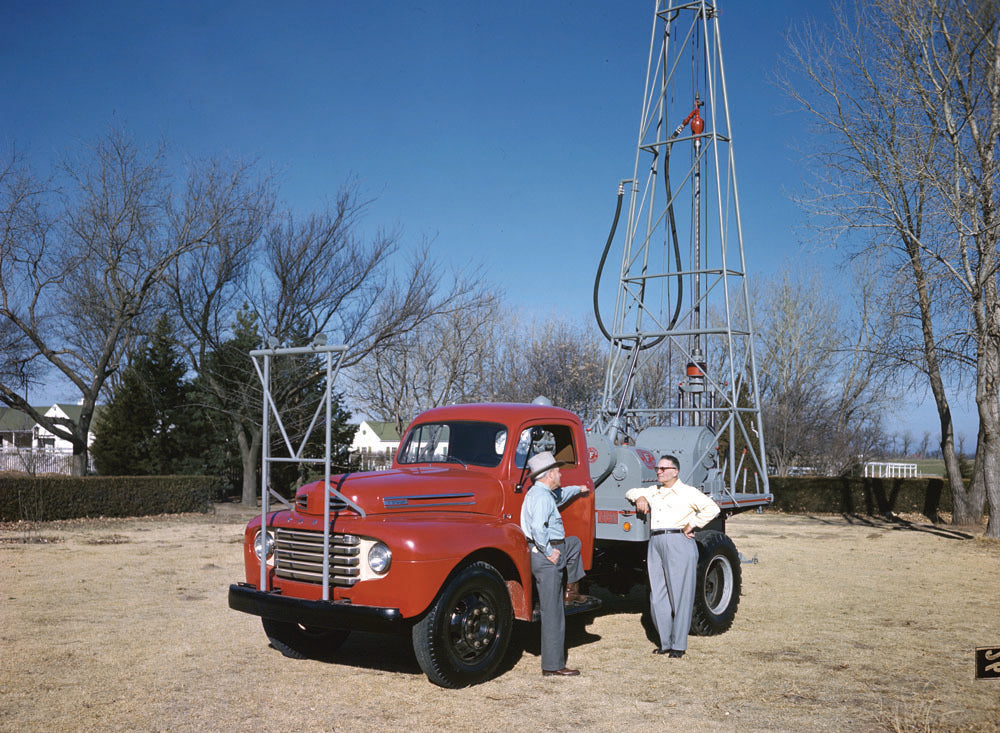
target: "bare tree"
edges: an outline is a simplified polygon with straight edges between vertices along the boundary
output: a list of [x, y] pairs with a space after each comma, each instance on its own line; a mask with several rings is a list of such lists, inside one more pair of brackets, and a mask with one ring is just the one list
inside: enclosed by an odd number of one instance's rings
[[838, 320], [838, 307], [834, 301], [817, 297], [825, 291], [818, 289], [815, 275], [811, 283], [796, 280], [790, 271], [786, 271], [756, 290], [754, 309], [759, 339], [763, 347], [759, 378], [763, 420], [768, 438], [768, 458], [774, 465], [778, 476], [786, 476], [794, 465], [813, 467], [831, 432], [829, 416], [831, 405], [827, 384], [830, 374], [828, 358], [837, 345], [830, 325]]
[[434, 314], [417, 329], [380, 341], [352, 371], [350, 393], [353, 401], [374, 418], [395, 423], [400, 434], [418, 412], [435, 406], [464, 403], [481, 399], [489, 390], [487, 383], [490, 377], [486, 367], [492, 361], [499, 337], [510, 317], [494, 290], [480, 276], [466, 278], [471, 284], [463, 297], [455, 302], [451, 309]]
[[[213, 395], [211, 406], [227, 418], [236, 436], [243, 465], [243, 503], [256, 504], [255, 477], [261, 450], [259, 395], [247, 351], [255, 345], [247, 342], [247, 328], [260, 330], [258, 345], [268, 336], [291, 346], [311, 342], [319, 333], [350, 347], [342, 365], [348, 368], [359, 363], [380, 344], [422, 327], [435, 314], [452, 311], [467, 291], [459, 280], [445, 287], [439, 266], [432, 260], [426, 247], [411, 254], [408, 261], [399, 263], [399, 232], [379, 231], [366, 241], [359, 233], [359, 223], [369, 202], [361, 198], [356, 181], [343, 186], [329, 209], [300, 218], [287, 211], [274, 212], [275, 191], [265, 177], [247, 185], [249, 178], [213, 163], [211, 176], [199, 176], [193, 199], [206, 198], [225, 208], [231, 197], [246, 203], [244, 216], [227, 227], [219, 228], [212, 248], [178, 261], [171, 281], [171, 300], [179, 322], [179, 335], [191, 363]], [[274, 385], [276, 403], [322, 376], [316, 371]], [[231, 352], [236, 344], [246, 357], [243, 375], [232, 358], [226, 358], [223, 370], [213, 371], [213, 355]], [[236, 340], [236, 325], [244, 324]]]
[[922, 458], [928, 458], [928, 450], [931, 438], [931, 432], [925, 430], [922, 434], [918, 449], [917, 448], [918, 455]]
[[[966, 491], [955, 450], [953, 426], [946, 386], [947, 370], [962, 366], [961, 343], [963, 318], [941, 296], [942, 279], [971, 270], [950, 255], [958, 241], [960, 252], [970, 253], [961, 243], [970, 241], [953, 226], [955, 208], [948, 210], [956, 177], [944, 175], [957, 155], [948, 134], [941, 134], [945, 105], [955, 108], [955, 101], [938, 95], [934, 110], [921, 99], [935, 71], [947, 70], [949, 94], [956, 86], [987, 90], [978, 100], [980, 111], [991, 106], [983, 101], [992, 96], [990, 80], [978, 60], [964, 68], [958, 64], [954, 46], [949, 43], [945, 16], [954, 11], [954, 19], [968, 27], [972, 5], [996, 15], [995, 4], [933, 1], [916, 5], [900, 0], [876, 0], [858, 5], [856, 14], [838, 13], [836, 26], [825, 38], [810, 28], [790, 43], [793, 71], [802, 72], [804, 79], [787, 78], [784, 88], [817, 120], [815, 144], [824, 174], [812, 208], [836, 221], [841, 230], [859, 233], [865, 245], [884, 253], [882, 275], [887, 286], [902, 286], [917, 315], [918, 351], [899, 351], [897, 366], [925, 374], [939, 414], [942, 452], [954, 502], [953, 522], [966, 523], [981, 517], [982, 497]], [[974, 278], [979, 292], [995, 291], [995, 225], [983, 229], [981, 221], [974, 232], [993, 234], [993, 256], [981, 253]], [[984, 370], [984, 385], [996, 380], [996, 366]], [[983, 49], [991, 45], [989, 34], [978, 33]], [[965, 46], [971, 60], [980, 58], [972, 45]], [[995, 126], [986, 125], [981, 132], [992, 129], [991, 146], [997, 138]], [[961, 120], [973, 124], [971, 108]]]
[[530, 402], [540, 395], [588, 420], [599, 400], [602, 376], [601, 347], [594, 337], [566, 321], [548, 321], [523, 324], [509, 308], [504, 307], [487, 282], [474, 278], [479, 287], [470, 287], [460, 307], [434, 316], [420, 329], [382, 343], [353, 371], [351, 397], [370, 415], [383, 421], [395, 421], [400, 432], [418, 412], [437, 405], [473, 402]]
[[17, 389], [23, 386], [5, 380], [0, 386], [0, 400], [30, 415], [36, 422], [73, 445], [73, 473], [84, 474], [88, 461], [87, 436], [102, 387], [126, 355], [168, 267], [178, 258], [204, 245], [215, 223], [213, 217], [189, 212], [184, 225], [172, 230], [167, 224], [173, 214], [162, 148], [143, 152], [125, 132], [112, 131], [81, 155], [62, 164], [65, 186], [58, 191], [36, 177], [13, 156], [1, 171], [4, 226], [0, 248], [0, 316], [18, 346], [15, 361], [24, 369], [55, 370], [80, 392], [80, 419], [50, 418], [38, 413]]
[[898, 328], [898, 319], [892, 299], [880, 297], [879, 280], [870, 267], [867, 258], [862, 256], [851, 261], [843, 278], [852, 283], [842, 319], [831, 327], [834, 331], [837, 344], [830, 360], [834, 376], [834, 428], [829, 451], [828, 471], [837, 475], [845, 473], [872, 455], [884, 440], [883, 417], [897, 400], [900, 391], [895, 381], [889, 353]]
[[773, 462], [778, 475], [786, 475], [795, 464], [833, 475], [845, 474], [871, 455], [882, 441], [882, 415], [894, 392], [887, 386], [885, 371], [879, 366], [892, 322], [873, 299], [871, 281], [858, 272], [851, 299], [835, 301], [818, 272], [807, 277], [787, 270], [755, 291], [755, 309], [763, 355], [760, 378], [763, 418], [767, 427], [769, 460]]
[[934, 189], [941, 198], [949, 235], [928, 247], [971, 314], [976, 357], [976, 401], [980, 420], [972, 492], [978, 502], [978, 493], [984, 490], [990, 507], [987, 536], [1000, 537], [1000, 285], [997, 278], [1000, 265], [1000, 177], [996, 152], [1000, 138], [1000, 7], [994, 2], [977, 2], [973, 0], [931, 0], [917, 9], [898, 0], [885, 0], [884, 11], [894, 30], [899, 29], [897, 47], [912, 95], [918, 100], [929, 130], [941, 141], [940, 153], [931, 172]]
[[552, 319], [540, 322], [536, 321], [523, 328], [507, 330], [508, 338], [501, 343], [491, 370], [494, 376], [491, 399], [499, 401], [529, 402], [540, 396], [546, 397], [555, 405], [577, 413], [586, 423], [594, 420], [600, 402], [603, 382], [605, 347], [592, 332], [568, 321]]

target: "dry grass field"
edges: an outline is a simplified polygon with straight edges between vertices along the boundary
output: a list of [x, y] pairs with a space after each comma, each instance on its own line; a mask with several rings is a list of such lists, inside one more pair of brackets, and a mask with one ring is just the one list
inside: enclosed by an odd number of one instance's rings
[[691, 639], [688, 655], [679, 661], [652, 655], [640, 589], [623, 599], [605, 595], [605, 608], [592, 619], [569, 624], [569, 663], [584, 670], [579, 678], [541, 678], [536, 627], [519, 625], [516, 647], [502, 676], [472, 689], [444, 690], [429, 684], [418, 668], [407, 637], [352, 636], [332, 662], [290, 660], [269, 647], [258, 619], [227, 609], [227, 585], [242, 578], [239, 540], [247, 511], [225, 504], [213, 514], [118, 520], [86, 520], [0, 528], [0, 731], [390, 731], [506, 731], [524, 726], [539, 731], [684, 729], [702, 731], [983, 731], [1000, 729], [1000, 680], [974, 680], [973, 649], [1000, 644], [1000, 544], [949, 527], [841, 516], [743, 515], [730, 520], [729, 532], [743, 554], [758, 561], [743, 565], [743, 597], [734, 627], [723, 636]]

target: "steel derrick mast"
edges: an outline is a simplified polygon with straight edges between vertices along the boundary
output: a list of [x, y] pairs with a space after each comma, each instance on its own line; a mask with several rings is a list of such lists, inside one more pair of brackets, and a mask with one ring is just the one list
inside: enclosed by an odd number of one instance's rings
[[[599, 326], [610, 343], [601, 414], [595, 429], [616, 444], [630, 444], [641, 430], [652, 426], [699, 427], [710, 429], [720, 450], [718, 476], [730, 491], [768, 491], [751, 316], [731, 128], [717, 2], [658, 0], [655, 10], [633, 176], [619, 185], [618, 208], [595, 284], [594, 302]], [[623, 199], [627, 200], [621, 261], [613, 320], [607, 323], [601, 318], [598, 291], [622, 212]]]

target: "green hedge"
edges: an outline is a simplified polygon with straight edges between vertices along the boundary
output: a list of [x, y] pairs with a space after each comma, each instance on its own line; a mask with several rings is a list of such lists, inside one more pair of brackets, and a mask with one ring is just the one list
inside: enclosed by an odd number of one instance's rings
[[42, 521], [88, 517], [124, 517], [189, 512], [208, 512], [213, 498], [219, 494], [223, 483], [220, 478], [207, 476], [69, 477], [0, 476], [0, 521]]
[[881, 515], [889, 513], [917, 513], [936, 520], [940, 511], [951, 511], [951, 494], [947, 482], [939, 477], [901, 479], [879, 478], [771, 477], [770, 488], [774, 496], [773, 508], [790, 513], [835, 513]]
[[[189, 512], [206, 512], [224, 487], [222, 478], [206, 476], [124, 477], [54, 477], [0, 476], [0, 521], [16, 521], [22, 519], [37, 521], [103, 516], [120, 517]], [[940, 478], [904, 479], [798, 477], [771, 477], [770, 487], [774, 497], [772, 508], [791, 513], [836, 513], [882, 515], [889, 513], [917, 513], [936, 520], [939, 511], [951, 511], [951, 497], [947, 482]]]

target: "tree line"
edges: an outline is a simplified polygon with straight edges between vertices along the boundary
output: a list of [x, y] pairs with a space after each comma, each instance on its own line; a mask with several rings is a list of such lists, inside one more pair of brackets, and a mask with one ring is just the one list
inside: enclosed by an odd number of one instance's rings
[[[200, 401], [242, 462], [245, 497], [253, 491], [254, 468], [260, 453], [259, 388], [254, 385], [246, 353], [266, 335], [285, 343], [309, 341], [322, 332], [352, 345], [345, 363], [356, 366], [381, 342], [422, 327], [430, 317], [474, 307], [481, 293], [467, 283], [467, 273], [446, 271], [432, 257], [427, 243], [404, 252], [398, 231], [380, 230], [363, 237], [358, 225], [368, 205], [355, 181], [347, 181], [326, 208], [302, 216], [279, 204], [277, 185], [257, 163], [216, 159], [189, 162], [181, 177], [173, 173], [164, 147], [144, 148], [123, 130], [113, 130], [77, 154], [67, 154], [50, 174], [40, 176], [16, 150], [0, 163], [0, 347], [0, 399], [73, 445], [74, 471], [82, 475], [87, 464], [88, 436], [99, 399], [111, 402], [122, 389], [122, 370], [141, 353], [161, 316], [188, 373], [196, 375]], [[54, 375], [80, 391], [80, 420], [45, 417], [27, 401], [28, 387]]]
[[[559, 319], [523, 320], [504, 300], [502, 292], [476, 271], [445, 273], [425, 245], [405, 251], [397, 231], [363, 236], [360, 224], [367, 204], [355, 181], [346, 183], [329, 209], [300, 218], [276, 205], [278, 193], [272, 181], [253, 165], [214, 160], [193, 164], [180, 184], [169, 177], [162, 149], [144, 151], [122, 131], [113, 131], [62, 169], [63, 178], [35, 179], [23, 160], [12, 156], [2, 174], [5, 226], [0, 259], [3, 349], [0, 398], [73, 443], [79, 473], [87, 463], [86, 436], [99, 403], [103, 406], [92, 451], [97, 469], [104, 474], [212, 473], [239, 477], [243, 501], [254, 505], [259, 489], [262, 391], [248, 354], [271, 337], [286, 345], [306, 345], [320, 333], [349, 345], [334, 418], [335, 466], [350, 469], [350, 408], [370, 418], [394, 422], [400, 432], [420, 411], [437, 405], [466, 402], [529, 401], [541, 395], [593, 422], [600, 405], [607, 348], [592, 329]], [[848, 474], [864, 461], [887, 454], [886, 416], [899, 393], [898, 366], [889, 358], [898, 340], [899, 316], [885, 307], [873, 269], [855, 262], [845, 279], [852, 283], [848, 299], [834, 297], [818, 278], [791, 267], [754, 287], [762, 404], [771, 469], [780, 476], [805, 465], [830, 475]], [[319, 399], [322, 371], [314, 358], [296, 357], [271, 377], [276, 403], [291, 407], [290, 438], [302, 438]], [[56, 370], [80, 389], [84, 410], [79, 423], [37, 415], [26, 398], [28, 388]], [[654, 406], [674, 400], [671, 364], [653, 359], [634, 398]], [[307, 477], [284, 466], [271, 477], [283, 489]]]

